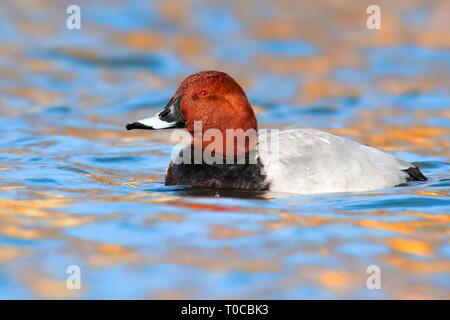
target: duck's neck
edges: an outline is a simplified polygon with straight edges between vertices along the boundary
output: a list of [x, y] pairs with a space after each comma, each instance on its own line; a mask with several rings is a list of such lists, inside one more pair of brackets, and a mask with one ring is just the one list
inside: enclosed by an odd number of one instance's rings
[[[258, 160], [258, 153], [257, 144], [252, 148], [244, 153], [238, 155], [234, 152], [231, 156], [227, 156], [220, 152], [215, 152], [215, 150], [211, 150], [206, 148], [200, 148], [193, 144], [183, 149], [180, 153], [180, 157], [183, 157], [185, 164], [197, 164], [214, 165], [248, 165], [257, 164]], [[186, 163], [186, 160], [190, 161]]]
[[[236, 126], [236, 128], [211, 128], [206, 125], [202, 128], [194, 128], [194, 130], [189, 130], [192, 138], [191, 143], [191, 149], [201, 153], [205, 156], [209, 155], [218, 158], [222, 157], [229, 160], [222, 163], [233, 163], [233, 160], [245, 159], [250, 157], [255, 154], [258, 142], [258, 133], [255, 121], [250, 127], [242, 129], [242, 126]], [[234, 161], [234, 163], [248, 163], [248, 161], [240, 161], [238, 162]]]

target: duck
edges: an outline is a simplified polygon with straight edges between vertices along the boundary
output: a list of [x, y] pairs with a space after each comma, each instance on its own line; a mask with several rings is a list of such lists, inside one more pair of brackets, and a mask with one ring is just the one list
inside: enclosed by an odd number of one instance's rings
[[[181, 129], [192, 138], [175, 154], [188, 161], [175, 161], [173, 157], [165, 174], [165, 186], [182, 185], [194, 187], [222, 189], [235, 189], [303, 194], [354, 192], [363, 192], [384, 189], [402, 185], [412, 181], [427, 181], [419, 167], [374, 147], [312, 128], [299, 128], [267, 130], [263, 129], [258, 130], [256, 117], [252, 107], [242, 87], [227, 73], [219, 71], [204, 71], [190, 75], [183, 80], [165, 107], [154, 116], [126, 124], [126, 129], [156, 130]], [[213, 131], [224, 136], [229, 132], [255, 132], [244, 139], [219, 139], [211, 151], [211, 138], [206, 138], [196, 133], [196, 126], [202, 123], [201, 132]], [[197, 159], [193, 156], [207, 151], [215, 160], [201, 158]]]

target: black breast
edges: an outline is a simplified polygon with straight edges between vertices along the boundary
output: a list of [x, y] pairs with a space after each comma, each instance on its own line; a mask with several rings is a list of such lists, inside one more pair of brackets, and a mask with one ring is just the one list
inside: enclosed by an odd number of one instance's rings
[[204, 164], [175, 164], [171, 161], [166, 176], [165, 185], [187, 185], [197, 187], [220, 188], [256, 190], [268, 190], [270, 185], [266, 180], [266, 176], [262, 174], [263, 164], [258, 160], [256, 164]]

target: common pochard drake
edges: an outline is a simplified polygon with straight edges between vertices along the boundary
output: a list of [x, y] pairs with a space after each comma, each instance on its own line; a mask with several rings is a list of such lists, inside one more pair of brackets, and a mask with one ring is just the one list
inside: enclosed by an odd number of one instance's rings
[[[172, 160], [166, 173], [165, 185], [185, 185], [199, 187], [243, 189], [307, 194], [337, 192], [359, 192], [393, 187], [411, 181], [423, 181], [427, 180], [418, 167], [380, 150], [351, 140], [313, 129], [291, 129], [266, 132], [258, 131], [256, 117], [243, 89], [234, 79], [224, 72], [214, 71], [205, 71], [188, 76], [181, 84], [165, 108], [153, 117], [127, 124], [126, 129], [142, 129], [153, 130], [175, 128], [185, 128], [193, 137], [187, 146], [179, 152], [180, 157], [188, 153], [189, 161], [181, 162]], [[243, 141], [222, 139], [212, 152], [207, 149], [212, 137], [195, 138], [196, 123], [201, 123], [203, 132], [212, 129], [216, 133], [226, 135], [227, 130], [256, 131], [254, 138], [250, 136]], [[207, 151], [217, 159], [245, 159], [245, 162], [206, 161], [202, 158], [196, 161], [194, 155], [196, 150]]]

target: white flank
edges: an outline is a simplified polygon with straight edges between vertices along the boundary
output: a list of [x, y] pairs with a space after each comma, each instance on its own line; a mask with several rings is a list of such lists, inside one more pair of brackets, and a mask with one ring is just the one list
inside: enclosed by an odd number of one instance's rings
[[[363, 145], [357, 142], [313, 129], [294, 129], [280, 131], [278, 135], [260, 134], [259, 139], [258, 151], [268, 179], [271, 183], [271, 191], [307, 194], [335, 192], [357, 192], [381, 189], [395, 186], [405, 182], [408, 175], [403, 170], [407, 169], [413, 165], [394, 156], [370, 146]], [[278, 140], [279, 153], [277, 158], [270, 150], [270, 144], [265, 143], [266, 139]]]

